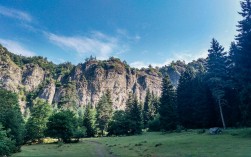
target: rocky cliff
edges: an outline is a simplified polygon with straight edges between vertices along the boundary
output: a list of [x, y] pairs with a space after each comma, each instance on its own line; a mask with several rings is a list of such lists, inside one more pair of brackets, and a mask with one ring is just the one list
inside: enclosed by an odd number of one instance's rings
[[89, 59], [84, 63], [74, 66], [68, 63], [57, 65], [54, 64], [41, 57], [31, 57], [29, 58], [12, 54], [6, 49], [0, 46], [0, 85], [1, 87], [18, 93], [20, 100], [20, 104], [23, 112], [28, 107], [30, 107], [28, 102], [37, 97], [44, 99], [54, 106], [66, 108], [76, 108], [84, 106], [90, 102], [94, 107], [99, 100], [99, 99], [105, 91], [110, 90], [112, 97], [113, 104], [114, 109], [124, 109], [126, 101], [130, 92], [134, 93], [140, 101], [144, 101], [147, 89], [157, 96], [160, 96], [161, 92], [161, 83], [162, 75], [157, 69], [151, 68], [137, 70], [139, 69], [132, 68], [125, 63], [115, 58], [111, 58], [105, 61], [99, 61], [95, 59]]

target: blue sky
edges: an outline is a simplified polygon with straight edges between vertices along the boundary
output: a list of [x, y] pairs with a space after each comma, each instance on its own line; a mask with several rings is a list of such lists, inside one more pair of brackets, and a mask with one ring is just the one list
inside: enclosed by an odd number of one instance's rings
[[12, 1], [0, 0], [0, 43], [14, 53], [30, 56], [37, 55], [43, 56], [56, 63], [69, 61], [75, 64], [83, 62], [85, 58], [91, 55], [95, 56], [99, 59], [105, 59], [114, 56], [127, 61], [131, 66], [138, 67], [143, 67], [151, 64], [154, 66], [161, 66], [170, 63], [170, 61], [179, 59], [188, 62], [207, 55], [207, 50], [213, 37], [217, 39], [227, 50], [231, 41], [233, 41], [236, 34], [236, 26], [241, 17], [237, 13], [240, 9], [239, 0], [135, 0], [49, 0], [26, 0]]

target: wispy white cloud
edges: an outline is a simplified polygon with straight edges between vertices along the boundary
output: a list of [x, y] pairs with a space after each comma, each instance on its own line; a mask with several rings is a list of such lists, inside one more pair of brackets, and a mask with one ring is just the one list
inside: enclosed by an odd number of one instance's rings
[[19, 55], [28, 56], [34, 56], [36, 53], [27, 49], [20, 43], [16, 41], [3, 39], [0, 39], [0, 43], [5, 47], [11, 52]]
[[144, 67], [145, 68], [151, 65], [154, 67], [161, 67], [165, 65], [169, 65], [172, 61], [178, 61], [176, 60], [186, 61], [184, 62], [188, 63], [199, 58], [206, 58], [207, 56], [207, 51], [206, 49], [204, 50], [198, 51], [198, 53], [181, 52], [173, 53], [172, 57], [171, 57], [167, 59], [163, 62], [150, 62], [136, 61], [131, 63], [130, 66], [132, 67], [139, 68], [139, 69]]
[[58, 35], [51, 33], [45, 33], [49, 40], [53, 43], [63, 48], [69, 48], [74, 50], [79, 53], [79, 55], [83, 56], [84, 55], [89, 55], [91, 54], [97, 56], [98, 59], [106, 59], [112, 55], [120, 54], [121, 53], [126, 50], [126, 46], [123, 46], [123, 44], [121, 44], [119, 39], [115, 37], [109, 36], [100, 32], [96, 31], [90, 33], [90, 35], [86, 36], [68, 36]]
[[5, 7], [0, 5], [0, 14], [4, 16], [16, 19], [23, 21], [30, 22], [32, 21], [32, 16], [27, 13], [26, 12], [14, 9]]

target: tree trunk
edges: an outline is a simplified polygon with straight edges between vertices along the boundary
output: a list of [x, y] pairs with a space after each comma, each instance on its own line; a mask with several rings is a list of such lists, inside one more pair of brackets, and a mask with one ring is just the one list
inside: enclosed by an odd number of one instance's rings
[[218, 103], [220, 111], [221, 118], [224, 130], [225, 129], [226, 129], [225, 121], [224, 118], [222, 108], [221, 101], [222, 100], [218, 99]]

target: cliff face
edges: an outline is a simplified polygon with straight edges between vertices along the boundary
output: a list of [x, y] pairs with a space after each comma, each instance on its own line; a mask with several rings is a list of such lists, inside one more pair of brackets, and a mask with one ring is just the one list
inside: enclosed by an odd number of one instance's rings
[[[54, 98], [54, 103], [59, 104], [65, 103], [61, 101], [67, 101], [71, 102], [74, 101], [78, 108], [80, 106], [84, 106], [89, 103], [96, 105], [102, 95], [108, 90], [111, 92], [112, 100], [114, 105], [114, 109], [124, 109], [126, 101], [130, 92], [136, 94], [139, 100], [143, 101], [145, 97], [147, 88], [155, 94], [155, 95], [160, 96], [161, 90], [161, 77], [155, 72], [137, 71], [128, 67], [127, 69], [124, 64], [118, 61], [109, 61], [105, 62], [103, 67], [99, 61], [90, 61], [83, 64], [80, 64], [75, 67], [70, 74], [65, 80], [61, 80], [62, 83], [67, 84], [67, 86], [61, 86], [57, 88]], [[64, 98], [69, 98], [66, 100], [61, 100]]]
[[76, 108], [84, 106], [89, 103], [95, 106], [104, 92], [110, 90], [114, 106], [114, 109], [124, 109], [126, 101], [130, 92], [134, 93], [140, 101], [144, 101], [147, 89], [148, 89], [157, 96], [160, 96], [161, 92], [161, 74], [155, 69], [150, 69], [138, 70], [130, 67], [119, 60], [114, 58], [107, 61], [90, 60], [82, 64], [75, 66], [66, 74], [60, 74], [56, 73], [52, 75], [48, 75], [53, 72], [35, 63], [29, 63], [21, 65], [22, 66], [15, 64], [8, 51], [1, 47], [0, 50], [0, 86], [8, 90], [18, 93], [20, 100], [21, 109], [24, 111], [26, 107], [27, 96], [30, 92], [37, 97], [47, 100], [51, 104], [56, 105], [59, 107], [72, 108]]

